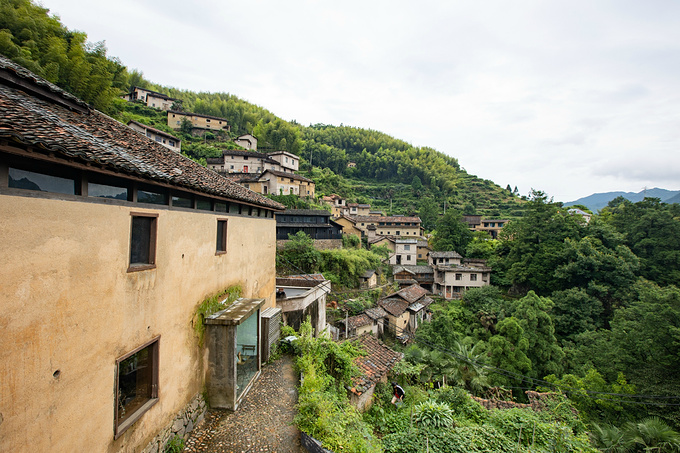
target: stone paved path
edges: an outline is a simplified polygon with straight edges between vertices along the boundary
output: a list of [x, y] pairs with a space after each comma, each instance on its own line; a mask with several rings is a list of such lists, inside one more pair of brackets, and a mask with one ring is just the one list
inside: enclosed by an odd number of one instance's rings
[[293, 368], [292, 358], [287, 354], [276, 361], [263, 367], [262, 373], [242, 402], [236, 412], [215, 409], [208, 412], [204, 420], [192, 433], [186, 444], [185, 452], [234, 453], [257, 452], [286, 453], [306, 453], [305, 449], [301, 447], [299, 430], [292, 424], [296, 411], [298, 377]]

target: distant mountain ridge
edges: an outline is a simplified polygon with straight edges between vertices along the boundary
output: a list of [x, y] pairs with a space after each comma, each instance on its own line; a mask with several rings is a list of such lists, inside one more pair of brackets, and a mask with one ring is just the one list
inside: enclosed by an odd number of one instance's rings
[[665, 203], [680, 203], [680, 191], [674, 191], [657, 188], [643, 190], [637, 193], [631, 192], [623, 192], [619, 191], [615, 192], [598, 193], [583, 197], [573, 201], [564, 203], [564, 206], [570, 206], [580, 204], [585, 206], [592, 211], [596, 212], [605, 207], [612, 200], [620, 196], [624, 197], [632, 202], [637, 202], [642, 201], [645, 197], [650, 198], [658, 198]]

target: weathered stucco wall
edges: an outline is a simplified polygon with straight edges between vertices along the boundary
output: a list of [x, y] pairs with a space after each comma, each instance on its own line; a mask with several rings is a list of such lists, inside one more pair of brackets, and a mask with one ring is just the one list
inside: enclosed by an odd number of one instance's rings
[[[190, 211], [155, 209], [0, 194], [0, 242], [4, 245], [0, 260], [0, 302], [2, 307], [0, 349], [0, 451], [23, 451], [29, 446], [32, 451], [68, 452], [77, 451], [139, 451], [202, 390], [207, 356], [199, 346], [192, 324], [196, 308], [207, 296], [232, 285], [242, 285], [244, 296], [268, 299], [262, 309], [275, 305], [275, 220]], [[114, 391], [116, 359], [159, 335], [159, 402], [114, 442]], [[131, 211], [158, 213], [156, 269], [128, 273]], [[228, 218], [227, 254], [215, 255], [217, 218]]]

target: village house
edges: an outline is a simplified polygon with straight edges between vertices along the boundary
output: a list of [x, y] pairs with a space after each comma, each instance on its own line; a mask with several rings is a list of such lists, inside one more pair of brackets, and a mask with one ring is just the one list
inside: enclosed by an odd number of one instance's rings
[[336, 326], [339, 330], [340, 334], [340, 338], [349, 338], [358, 336], [366, 333], [370, 333], [377, 336], [377, 325], [374, 325], [374, 321], [369, 316], [364, 313], [358, 315], [336, 320]]
[[364, 350], [366, 354], [355, 359], [355, 363], [360, 371], [360, 375], [353, 379], [353, 386], [349, 389], [350, 403], [360, 411], [365, 411], [370, 408], [376, 384], [381, 383], [387, 383], [388, 372], [403, 358], [403, 354], [395, 351], [391, 349], [370, 333], [366, 333], [358, 337], [357, 341], [359, 346]]
[[368, 216], [370, 211], [370, 204], [348, 203], [349, 213], [350, 216]]
[[428, 257], [428, 262], [434, 271], [433, 293], [441, 296], [447, 299], [459, 299], [468, 288], [477, 288], [490, 285], [490, 274], [492, 269], [486, 265], [486, 260], [463, 260], [462, 256], [454, 251], [447, 251], [443, 252], [431, 252]]
[[415, 265], [417, 260], [417, 239], [397, 239], [394, 241], [395, 245], [395, 253], [389, 257], [389, 264], [394, 265], [408, 264]]
[[387, 316], [388, 330], [399, 339], [406, 339], [410, 334], [414, 333], [422, 321], [430, 318], [427, 314], [429, 305], [434, 301], [428, 295], [429, 291], [415, 284], [389, 295], [378, 301], [378, 305], [387, 312]]
[[175, 130], [179, 130], [181, 128], [182, 120], [185, 119], [191, 123], [192, 127], [192, 134], [201, 136], [206, 132], [230, 131], [230, 127], [226, 119], [209, 115], [205, 115], [196, 113], [184, 112], [169, 109], [167, 119], [167, 126]]
[[332, 195], [322, 197], [320, 201], [327, 203], [331, 206], [331, 213], [334, 218], [338, 218], [344, 215], [346, 216], [349, 215], [349, 208], [345, 199], [336, 194], [330, 194]]
[[221, 174], [228, 173], [235, 173], [258, 174], [268, 169], [284, 171], [278, 161], [272, 159], [266, 154], [252, 151], [236, 150], [224, 150], [221, 157], [207, 159], [207, 167]]
[[161, 93], [135, 86], [133, 87], [131, 92], [121, 96], [121, 98], [129, 102], [140, 101], [144, 102], [146, 106], [167, 111], [172, 109], [173, 105], [177, 102], [177, 100]]
[[342, 248], [342, 227], [330, 219], [330, 213], [325, 210], [294, 210], [288, 209], [276, 216], [277, 228], [277, 233], [276, 238], [280, 247], [289, 239], [289, 235], [294, 235], [301, 231], [312, 238], [317, 248]]
[[427, 259], [428, 253], [432, 251], [432, 249], [427, 240], [423, 239], [419, 239], [417, 242], [417, 261], [426, 261]]
[[[390, 256], [394, 254], [396, 250], [396, 241], [393, 237], [383, 236], [378, 237], [378, 235], [368, 239], [368, 244], [370, 248], [377, 247], [385, 247], [391, 252]], [[371, 228], [370, 224], [368, 228], [371, 232]]]
[[397, 238], [420, 238], [423, 233], [423, 229], [421, 225], [421, 220], [419, 217], [405, 216], [355, 216], [356, 223], [356, 227], [363, 231], [365, 235], [369, 235], [368, 226], [376, 226], [375, 234], [378, 236], [393, 236]]
[[267, 170], [271, 170], [289, 174], [294, 173], [298, 168], [298, 157], [290, 153], [283, 151], [268, 153], [260, 153], [252, 151], [236, 150], [223, 150], [222, 157], [216, 158], [207, 158], [207, 167], [221, 174], [236, 173], [243, 173], [260, 174]]
[[[213, 406], [235, 409], [260, 372], [262, 352], [261, 313], [275, 307], [275, 213], [284, 206], [229, 181], [92, 108], [75, 97], [0, 56], [0, 206], [3, 280], [0, 289], [3, 334], [0, 338], [0, 433], [3, 451], [39, 451], [62, 452], [87, 451], [160, 451], [175, 433], [182, 435], [201, 419], [206, 406], [201, 393], [206, 390]], [[242, 297], [201, 325], [199, 310], [204, 300], [231, 287], [238, 287]]]
[[181, 140], [173, 135], [167, 133], [136, 121], [132, 120], [127, 123], [130, 128], [137, 131], [167, 148], [177, 152], [181, 152]]
[[343, 235], [354, 235], [361, 239], [362, 235], [362, 231], [355, 227], [356, 221], [351, 217], [343, 215], [335, 218], [335, 222], [342, 226]]
[[500, 220], [490, 219], [485, 219], [480, 221], [482, 222], [473, 228], [473, 231], [483, 231], [489, 233], [492, 239], [497, 239], [499, 233], [502, 229], [509, 221], [505, 219]]
[[378, 275], [376, 271], [372, 269], [367, 270], [361, 275], [360, 280], [361, 281], [360, 286], [363, 289], [371, 289], [377, 286], [378, 282]]
[[426, 265], [398, 265], [393, 267], [393, 280], [398, 284], [400, 288], [404, 288], [416, 284], [431, 292], [433, 291], [434, 275], [435, 272], [432, 266]]
[[307, 198], [313, 198], [315, 194], [315, 185], [313, 181], [309, 179], [299, 175], [271, 170], [266, 170], [261, 173], [229, 173], [224, 176], [233, 181], [238, 183], [251, 190], [261, 194], [290, 195]]
[[240, 146], [245, 149], [253, 151], [257, 151], [257, 138], [250, 134], [244, 134], [234, 139], [234, 143]]
[[326, 280], [322, 274], [302, 274], [276, 278], [276, 304], [282, 311], [282, 319], [285, 324], [299, 331], [301, 323], [309, 317], [316, 336], [321, 335], [326, 328], [326, 297], [331, 291], [331, 280]]

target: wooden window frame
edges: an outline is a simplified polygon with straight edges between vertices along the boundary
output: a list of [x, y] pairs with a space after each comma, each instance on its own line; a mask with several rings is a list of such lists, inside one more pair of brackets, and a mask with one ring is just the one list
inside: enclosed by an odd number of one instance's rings
[[[130, 226], [130, 243], [128, 260], [129, 266], [126, 272], [134, 272], [152, 269], [156, 269], [156, 249], [158, 221], [159, 213], [130, 212], [131, 217]], [[133, 233], [132, 222], [135, 217], [143, 217], [152, 219], [149, 241], [149, 263], [143, 264], [134, 264], [130, 262], [132, 257]]]
[[[159, 401], [159, 362], [160, 336], [159, 335], [128, 353], [116, 359], [114, 386], [114, 439], [118, 438], [138, 420], [153, 406]], [[119, 372], [119, 366], [121, 362], [142, 350], [153, 345], [153, 347], [150, 352], [150, 357], [152, 361], [151, 390], [151, 396], [149, 400], [140, 407], [128, 418], [122, 422], [118, 424]]]
[[[217, 234], [216, 243], [216, 251], [215, 255], [223, 255], [227, 253], [228, 223], [228, 219], [224, 218], [217, 218], [217, 226], [216, 230]], [[219, 226], [220, 222], [224, 224], [221, 237], [219, 237], [220, 232], [219, 230]], [[223, 249], [219, 249], [220, 239], [223, 245]]]

